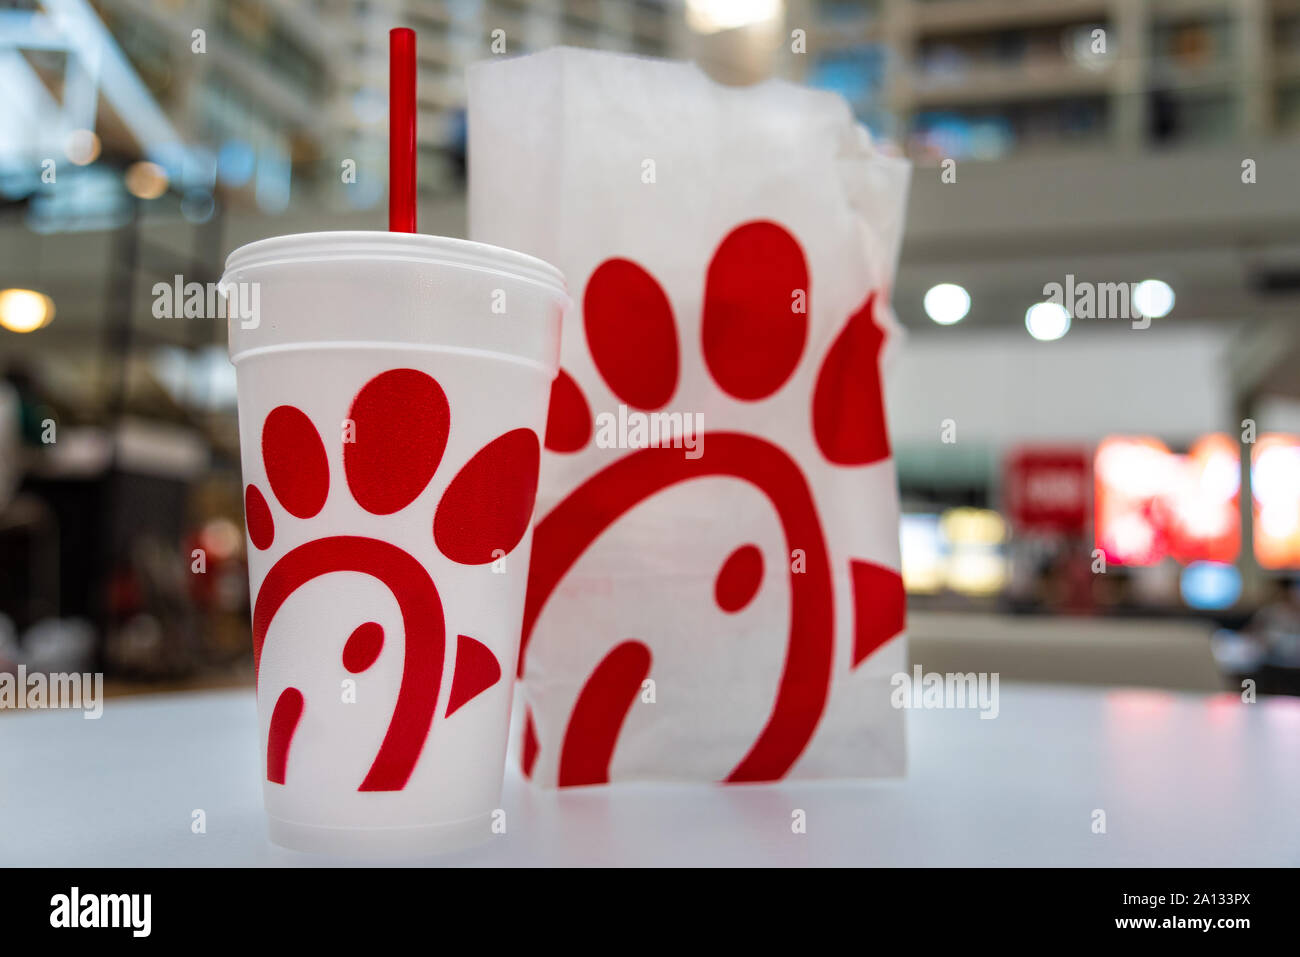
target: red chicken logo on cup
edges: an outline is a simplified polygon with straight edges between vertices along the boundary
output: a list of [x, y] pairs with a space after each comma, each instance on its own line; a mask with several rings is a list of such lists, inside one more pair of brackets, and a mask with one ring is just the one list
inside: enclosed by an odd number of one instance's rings
[[[383, 740], [357, 791], [399, 791], [406, 786], [429, 735], [444, 680], [451, 681], [443, 716], [448, 718], [502, 679], [501, 663], [485, 643], [468, 634], [447, 635], [443, 601], [426, 564], [405, 549], [375, 536], [337, 535], [311, 539], [285, 550], [279, 545], [282, 529], [296, 521], [308, 522], [320, 514], [331, 494], [347, 496], [366, 514], [392, 517], [404, 526], [412, 521], [409, 507], [434, 480], [448, 442], [453, 415], [441, 385], [429, 374], [410, 368], [387, 370], [365, 382], [352, 400], [348, 420], [355, 432], [342, 450], [345, 489], [332, 482], [325, 444], [311, 418], [295, 405], [278, 405], [268, 413], [260, 431], [262, 462], [271, 498], [253, 481], [245, 489], [246, 520], [251, 545], [275, 558], [257, 590], [253, 613], [254, 660], [260, 680], [267, 632], [286, 602], [308, 584], [337, 572], [354, 572], [380, 582], [394, 598], [400, 611], [402, 637], [400, 681]], [[420, 515], [417, 522], [447, 560], [466, 566], [486, 566], [512, 551], [525, 536], [532, 516], [540, 452], [536, 433], [522, 427], [501, 434], [464, 462], [441, 495], [433, 515]], [[275, 700], [267, 738], [267, 780], [284, 785], [294, 736], [309, 703], [299, 688], [289, 684]], [[349, 632], [339, 664], [348, 675], [370, 670], [384, 651], [387, 637], [379, 622], [339, 622]], [[451, 676], [443, 675], [447, 641], [456, 641]]]
[[[770, 401], [803, 405], [797, 421], [810, 424], [819, 467], [854, 469], [890, 458], [879, 375], [879, 355], [885, 339], [874, 314], [885, 292], [872, 290], [843, 324], [819, 361], [811, 396], [787, 387], [807, 360], [808, 311], [791, 305], [813, 293], [804, 251], [791, 233], [773, 221], [752, 221], [733, 228], [716, 249], [707, 269], [698, 343], [680, 343], [673, 310], [663, 288], [645, 268], [628, 258], [608, 258], [590, 274], [583, 298], [583, 328], [590, 363], [617, 403], [648, 412], [665, 408], [677, 392], [684, 368], [682, 348], [698, 347], [717, 401], [709, 406], [751, 423], [743, 408]], [[786, 555], [802, 554], [802, 568], [790, 562], [787, 637], [782, 671], [764, 722], [753, 728], [752, 744], [724, 777], [727, 782], [767, 781], [784, 776], [811, 741], [826, 708], [834, 664], [836, 600], [854, 602], [853, 668], [904, 628], [904, 592], [898, 572], [872, 561], [851, 559], [841, 576], [852, 583], [853, 596], [836, 596], [832, 558], [812, 486], [792, 451], [751, 425], [703, 432], [703, 454], [693, 458], [662, 444], [630, 451], [589, 475], [539, 520], [535, 535], [520, 654], [520, 675], [526, 675], [528, 650], [540, 618], [575, 566], [630, 512], [682, 485], [717, 478], [734, 479], [761, 495], [777, 519]], [[608, 651], [595, 663], [574, 699], [562, 735], [547, 735], [559, 748], [551, 756], [559, 786], [606, 783], [626, 717], [656, 665], [654, 642], [610, 635]], [[590, 449], [593, 437], [592, 407], [574, 377], [562, 369], [553, 385], [545, 448], [562, 456]], [[724, 615], [737, 615], [753, 601], [766, 579], [762, 548], [742, 540], [723, 562], [714, 582], [713, 600]], [[543, 748], [531, 708], [524, 733], [524, 773], [532, 774]], [[692, 642], [704, 635], [674, 635], [659, 641]]]

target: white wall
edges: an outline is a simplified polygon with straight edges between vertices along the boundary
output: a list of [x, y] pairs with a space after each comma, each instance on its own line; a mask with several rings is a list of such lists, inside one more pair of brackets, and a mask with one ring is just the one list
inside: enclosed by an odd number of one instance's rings
[[895, 444], [938, 442], [943, 419], [956, 420], [958, 443], [979, 442], [1002, 446], [1025, 440], [1092, 441], [1113, 433], [1151, 434], [1175, 443], [1234, 426], [1223, 356], [1235, 324], [1154, 323], [1147, 330], [1135, 330], [1115, 320], [1078, 320], [1064, 339], [1048, 343], [1034, 341], [1021, 325], [975, 331], [957, 327], [914, 332], [904, 344], [886, 378], [888, 413]]

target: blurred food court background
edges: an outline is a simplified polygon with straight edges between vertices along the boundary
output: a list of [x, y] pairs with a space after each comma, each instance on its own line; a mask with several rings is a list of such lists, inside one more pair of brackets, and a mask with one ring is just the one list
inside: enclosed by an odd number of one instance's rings
[[1261, 692], [1300, 692], [1300, 0], [107, 0], [19, 0], [0, 7], [0, 670], [104, 671], [116, 692], [252, 682], [234, 388], [223, 323], [185, 308], [190, 283], [215, 283], [230, 249], [268, 235], [385, 224], [387, 30], [407, 24], [420, 34], [420, 230], [465, 236], [465, 64], [564, 44], [695, 60], [720, 82], [743, 85], [775, 75], [841, 93], [878, 139], [916, 163], [894, 307], [909, 336], [889, 376], [889, 414], [905, 514], [900, 528], [913, 659], [936, 671], [999, 671], [1007, 679], [1224, 691], [1251, 677]]

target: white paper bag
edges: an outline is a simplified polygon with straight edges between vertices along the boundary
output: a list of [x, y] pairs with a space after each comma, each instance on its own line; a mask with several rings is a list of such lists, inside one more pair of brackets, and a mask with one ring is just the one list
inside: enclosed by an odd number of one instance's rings
[[525, 770], [538, 784], [568, 786], [632, 779], [744, 781], [899, 774], [904, 764], [903, 715], [890, 704], [891, 676], [905, 669], [896, 480], [882, 410], [880, 363], [899, 329], [887, 301], [900, 243], [909, 167], [880, 153], [840, 97], [774, 80], [748, 89], [719, 87], [693, 65], [557, 48], [518, 59], [477, 64], [469, 72], [470, 218], [472, 238], [538, 255], [563, 269], [576, 305], [564, 321], [561, 370], [552, 391], [520, 663], [527, 717], [522, 752]]

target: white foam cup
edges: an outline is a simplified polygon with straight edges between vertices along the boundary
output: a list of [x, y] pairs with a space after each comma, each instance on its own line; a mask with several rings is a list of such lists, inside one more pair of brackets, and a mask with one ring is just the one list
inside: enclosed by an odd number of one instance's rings
[[380, 232], [330, 232], [283, 236], [245, 245], [230, 255], [221, 284], [228, 316], [230, 357], [236, 368], [265, 802], [272, 840], [290, 848], [365, 857], [408, 857], [453, 849], [491, 838], [498, 812], [527, 575], [537, 468], [567, 297], [561, 272], [538, 259], [486, 244], [415, 234]]

